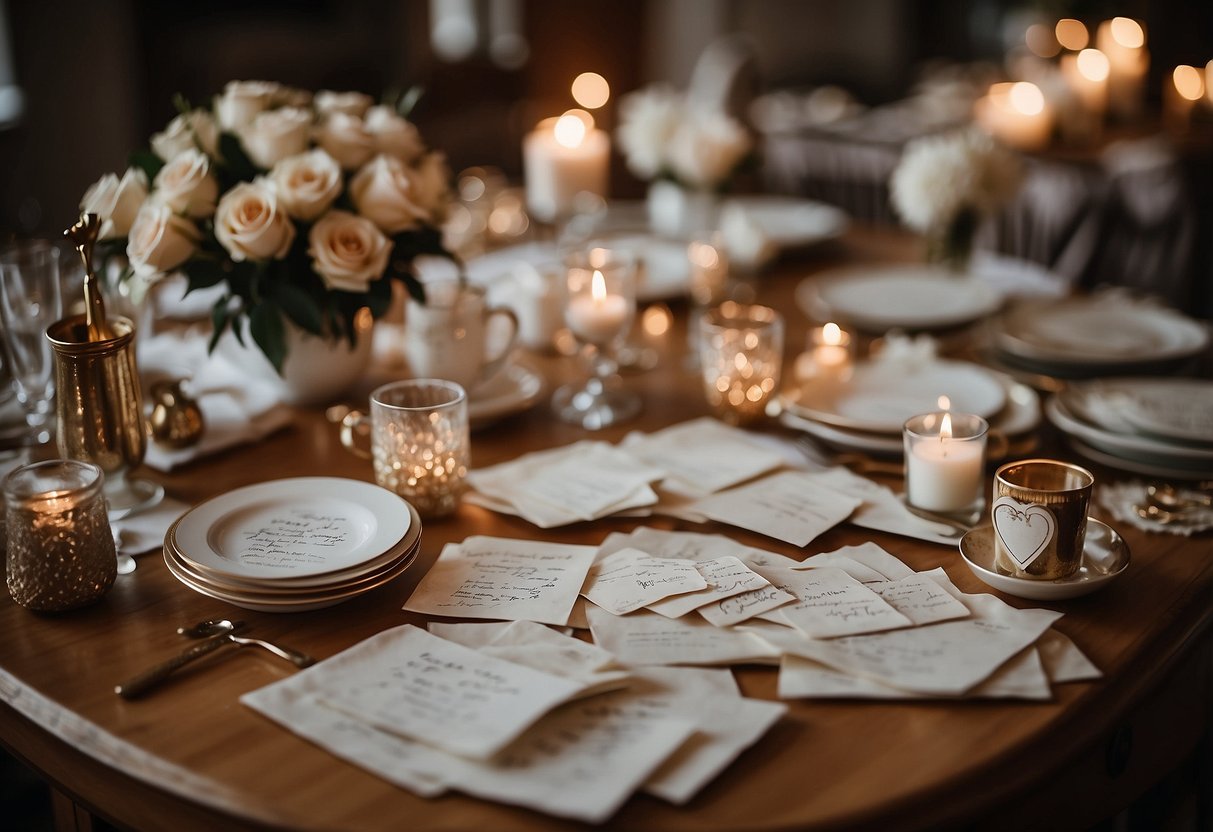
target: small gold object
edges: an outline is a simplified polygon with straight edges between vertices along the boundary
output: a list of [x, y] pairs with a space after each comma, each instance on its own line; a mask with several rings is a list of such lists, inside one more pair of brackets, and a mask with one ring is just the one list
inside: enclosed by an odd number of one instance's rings
[[70, 239], [80, 255], [84, 267], [85, 277], [84, 289], [85, 301], [85, 315], [89, 341], [104, 341], [115, 337], [109, 326], [103, 299], [93, 265], [93, 253], [102, 223], [98, 214], [82, 214], [80, 219], [64, 232], [64, 236]]
[[995, 473], [991, 519], [995, 532], [995, 565], [1000, 572], [1018, 578], [1041, 580], [1070, 579], [1082, 565], [1090, 501], [1095, 477], [1086, 469], [1070, 463], [1046, 459], [1026, 459], [1003, 464]]
[[151, 389], [153, 408], [150, 418], [150, 427], [153, 439], [160, 445], [175, 449], [187, 448], [197, 443], [202, 437], [205, 427], [203, 414], [197, 402], [182, 390], [182, 380], [168, 381], [153, 382]]

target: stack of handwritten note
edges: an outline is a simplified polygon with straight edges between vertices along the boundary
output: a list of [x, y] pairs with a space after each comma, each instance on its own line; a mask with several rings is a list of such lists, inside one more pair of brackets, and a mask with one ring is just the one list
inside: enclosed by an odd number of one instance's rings
[[529, 454], [509, 462], [471, 472], [469, 480], [475, 489], [466, 500], [498, 512], [520, 516], [543, 529], [619, 514], [636, 515], [664, 514], [695, 522], [716, 521], [751, 530], [801, 547], [842, 521], [954, 546], [950, 528], [915, 517], [889, 489], [839, 467], [820, 471], [786, 470], [810, 465], [796, 452], [788, 453], [769, 437], [761, 437], [704, 417], [649, 434], [631, 434], [617, 447], [604, 442], [582, 441], [566, 447]]
[[434, 627], [444, 638], [408, 625], [385, 632], [285, 680], [242, 697], [243, 703], [335, 754], [422, 796], [436, 796], [449, 789], [589, 822], [604, 822], [637, 788], [677, 804], [687, 801], [778, 720], [786, 706], [742, 698], [729, 672], [685, 668], [651, 668], [621, 671], [609, 653], [536, 625], [454, 624]]

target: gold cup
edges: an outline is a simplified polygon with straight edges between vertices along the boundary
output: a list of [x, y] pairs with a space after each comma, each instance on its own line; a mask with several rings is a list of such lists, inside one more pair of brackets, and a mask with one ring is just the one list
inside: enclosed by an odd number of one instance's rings
[[49, 327], [46, 334], [54, 349], [55, 359], [57, 425], [56, 438], [59, 453], [64, 458], [93, 462], [105, 473], [105, 492], [112, 512], [127, 510], [148, 501], [147, 483], [127, 480], [127, 472], [142, 462], [146, 449], [147, 436], [135, 356], [135, 327], [129, 319], [110, 316], [108, 326], [114, 337], [96, 341], [89, 341], [89, 328], [84, 315], [61, 319]]
[[995, 472], [991, 518], [995, 532], [995, 566], [1000, 572], [1019, 578], [1042, 580], [1064, 579], [1073, 575], [1082, 564], [1089, 505], [1095, 477], [1086, 469], [1069, 463], [1045, 459], [1028, 459], [1004, 464]]

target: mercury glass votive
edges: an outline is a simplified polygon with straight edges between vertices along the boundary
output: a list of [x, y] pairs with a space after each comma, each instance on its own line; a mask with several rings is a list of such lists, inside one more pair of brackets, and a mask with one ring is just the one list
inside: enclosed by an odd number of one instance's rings
[[766, 306], [741, 304], [729, 301], [703, 314], [699, 322], [699, 351], [706, 398], [716, 416], [731, 424], [743, 424], [754, 421], [763, 416], [768, 402], [778, 388], [781, 376], [784, 340], [784, 322], [778, 312]]
[[117, 557], [102, 490], [104, 475], [99, 467], [91, 463], [73, 460], [51, 460], [24, 466], [10, 473], [3, 483], [7, 540], [7, 586], [15, 602], [37, 612], [60, 612], [84, 606], [100, 599], [112, 585], [117, 573]]
[[[456, 509], [465, 489], [470, 457], [470, 444], [466, 391], [456, 383], [439, 379], [414, 379], [384, 384], [371, 394], [370, 417], [356, 410], [347, 414], [342, 423], [342, 443], [355, 454], [372, 459], [376, 482], [407, 500], [423, 518], [446, 516]], [[367, 452], [356, 445], [354, 435], [357, 430], [370, 433], [371, 451]]]

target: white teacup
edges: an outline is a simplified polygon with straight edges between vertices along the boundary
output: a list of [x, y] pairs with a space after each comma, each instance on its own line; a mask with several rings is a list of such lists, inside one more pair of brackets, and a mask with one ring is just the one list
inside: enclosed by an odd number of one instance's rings
[[[487, 306], [484, 288], [451, 281], [425, 283], [426, 304], [410, 299], [407, 305], [404, 332], [405, 354], [414, 377], [437, 378], [453, 381], [470, 391], [498, 373], [509, 356], [518, 337], [518, 319], [511, 309]], [[507, 320], [508, 337], [503, 337], [490, 323], [495, 316]]]

